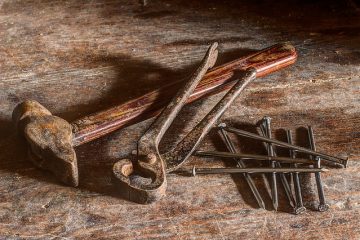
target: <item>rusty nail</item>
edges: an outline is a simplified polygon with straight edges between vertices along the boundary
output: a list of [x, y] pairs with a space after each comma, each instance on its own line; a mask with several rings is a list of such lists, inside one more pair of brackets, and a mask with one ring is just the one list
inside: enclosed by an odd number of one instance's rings
[[195, 166], [191, 169], [183, 169], [176, 171], [178, 172], [182, 172], [190, 174], [194, 176], [197, 174], [223, 174], [244, 173], [252, 174], [259, 173], [292, 173], [296, 172], [301, 173], [311, 173], [322, 172], [326, 172], [329, 170], [322, 168], [310, 168], [312, 167], [306, 168], [236, 168], [196, 168]]
[[[276, 212], [278, 208], [278, 197], [277, 180], [275, 172], [272, 172], [271, 175], [271, 193], [273, 206], [275, 210]], [[260, 126], [264, 136], [268, 137], [269, 139], [271, 138], [270, 123], [271, 119], [268, 117], [265, 117], [263, 118], [263, 122]], [[274, 146], [270, 143], [265, 143], [267, 147], [268, 154], [270, 157], [274, 157], [275, 155], [273, 147]], [[275, 161], [270, 161], [270, 164], [271, 168], [275, 168]]]
[[[261, 208], [265, 209], [265, 204], [254, 182], [252, 178], [249, 174], [245, 173], [243, 175], [251, 190], [258, 204]], [[236, 153], [236, 149], [235, 149], [234, 145], [229, 137], [225, 131], [220, 127], [219, 130], [222, 137], [228, 150], [232, 153]], [[233, 160], [237, 163], [237, 167], [241, 168], [245, 168], [246, 167], [245, 163], [240, 159], [242, 158], [233, 158]], [[222, 126], [225, 124], [223, 123], [218, 126]]]
[[[329, 209], [329, 205], [327, 204], [326, 204], [324, 192], [322, 182], [320, 173], [315, 173], [315, 177], [318, 191], [319, 203], [318, 210], [321, 212], [326, 211]], [[312, 150], [316, 151], [316, 148], [314, 138], [313, 130], [311, 126], [308, 126], [308, 134], [310, 146]], [[320, 167], [321, 163], [319, 162], [321, 161], [319, 156], [315, 156], [316, 163], [316, 167]]]
[[348, 160], [332, 156], [322, 153], [314, 151], [313, 150], [294, 145], [274, 139], [272, 139], [242, 130], [231, 127], [225, 127], [224, 130], [241, 136], [247, 137], [265, 142], [270, 143], [274, 145], [287, 148], [301, 152], [315, 156], [318, 156], [327, 161], [332, 162], [343, 167], [346, 167], [347, 163]]
[[[293, 173], [294, 188], [296, 200], [296, 205], [294, 209], [294, 212], [296, 215], [304, 213], [306, 210], [306, 209], [303, 204], [302, 197], [301, 187], [300, 184], [299, 173]], [[293, 144], [291, 132], [292, 131], [288, 130], [286, 131], [287, 139], [287, 140], [289, 144]], [[291, 150], [290, 151], [290, 156], [295, 159], [295, 151]], [[298, 167], [297, 163], [294, 163], [293, 165], [295, 169], [296, 168]]]

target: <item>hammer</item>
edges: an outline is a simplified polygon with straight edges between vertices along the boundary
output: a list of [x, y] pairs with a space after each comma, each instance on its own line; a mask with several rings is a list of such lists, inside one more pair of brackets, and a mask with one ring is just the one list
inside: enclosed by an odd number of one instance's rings
[[[74, 147], [75, 147], [98, 138], [123, 127], [133, 124], [158, 115], [169, 102], [176, 91], [184, 83], [181, 81], [173, 81], [168, 84], [163, 86], [140, 97], [109, 109], [92, 114], [79, 119], [71, 123], [59, 117], [52, 115], [50, 111], [36, 101], [28, 100], [18, 104], [14, 109], [12, 117], [18, 132], [24, 136], [27, 142], [29, 159], [39, 168], [51, 171], [59, 180], [68, 185], [76, 187], [79, 183], [78, 174], [77, 159]], [[212, 69], [205, 75], [187, 101], [189, 103], [204, 97], [209, 96], [227, 89], [231, 88], [234, 84], [232, 77], [235, 71], [241, 70], [245, 70], [252, 67], [256, 69], [256, 77], [261, 77], [290, 65], [296, 61], [297, 55], [294, 47], [288, 43], [281, 43], [267, 48]]]

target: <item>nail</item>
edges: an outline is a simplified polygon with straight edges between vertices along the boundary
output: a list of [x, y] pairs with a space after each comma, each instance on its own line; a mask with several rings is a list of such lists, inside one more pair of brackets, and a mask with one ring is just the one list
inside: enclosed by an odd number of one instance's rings
[[[278, 197], [277, 180], [276, 175], [273, 171], [271, 174], [271, 191], [273, 207], [274, 207], [275, 211], [277, 211], [278, 207]], [[260, 125], [261, 131], [262, 129], [263, 134], [269, 138], [271, 138], [270, 125], [270, 121], [272, 120], [268, 117], [264, 117], [263, 119], [263, 123]], [[274, 152], [273, 147], [271, 143], [267, 143], [267, 146], [268, 156], [273, 157], [274, 157]], [[270, 161], [270, 166], [275, 169], [275, 161]]]
[[311, 155], [320, 157], [324, 160], [326, 160], [334, 163], [341, 166], [346, 167], [348, 159], [343, 159], [318, 152], [305, 148], [294, 145], [284, 142], [273, 139], [269, 139], [269, 138], [245, 131], [231, 127], [229, 127], [225, 125], [223, 127], [225, 131], [233, 133], [242, 136], [247, 137], [265, 142], [270, 143], [274, 145], [287, 148], [301, 152]]
[[[319, 202], [318, 210], [321, 212], [327, 211], [329, 209], [329, 205], [327, 204], [326, 204], [324, 192], [322, 182], [320, 173], [315, 173], [315, 178], [318, 191], [319, 201]], [[316, 148], [314, 138], [313, 130], [311, 126], [308, 126], [308, 134], [310, 146], [312, 150], [316, 151]], [[320, 167], [321, 163], [319, 162], [321, 161], [319, 156], [317, 156], [315, 157], [316, 163], [316, 167]]]
[[265, 155], [248, 154], [236, 153], [229, 152], [211, 151], [205, 151], [199, 150], [195, 152], [195, 155], [200, 156], [207, 157], [211, 157], [232, 158], [238, 158], [243, 160], [248, 159], [256, 160], [261, 161], [279, 161], [287, 163], [294, 163], [294, 162], [298, 163], [309, 164], [313, 165], [314, 161], [307, 159], [299, 158], [295, 159], [287, 157], [281, 157], [275, 156], [273, 157]]
[[236, 168], [196, 168], [195, 166], [191, 169], [183, 169], [176, 171], [179, 172], [186, 173], [190, 174], [194, 176], [197, 174], [223, 174], [244, 173], [252, 174], [259, 173], [292, 173], [296, 172], [303, 173], [326, 172], [329, 170], [322, 168]]
[[[294, 212], [296, 215], [304, 213], [306, 210], [306, 209], [303, 204], [301, 188], [300, 184], [299, 173], [293, 173], [294, 188], [296, 200], [296, 205], [294, 209]], [[286, 131], [287, 139], [287, 140], [289, 144], [293, 144], [291, 131], [289, 130]], [[295, 151], [291, 150], [290, 151], [290, 157], [295, 159], [296, 155], [295, 156]], [[298, 167], [296, 163], [292, 165], [294, 166], [292, 167], [296, 168]]]
[[[248, 173], [244, 173], [243, 175], [249, 186], [259, 206], [260, 207], [264, 209], [265, 209], [265, 204], [252, 178]], [[232, 153], [236, 153], [236, 151], [234, 145], [229, 137], [226, 132], [222, 129], [220, 129], [220, 133], [223, 139], [228, 150]], [[245, 168], [246, 166], [244, 162], [239, 158], [232, 158], [236, 161], [238, 169], [239, 168]]]
[[[285, 192], [285, 193], [289, 201], [290, 206], [294, 208], [296, 206], [294, 197], [293, 196], [290, 185], [285, 175], [286, 174], [279, 174], [281, 182], [284, 188]], [[261, 128], [263, 135], [269, 138], [271, 138], [271, 118], [267, 117], [264, 117], [263, 119], [263, 123], [261, 126]], [[270, 150], [272, 156], [276, 156], [276, 153], [274, 152], [272, 144], [268, 144], [268, 150]], [[275, 166], [276, 167], [281, 168], [281, 164], [278, 162], [273, 162]]]

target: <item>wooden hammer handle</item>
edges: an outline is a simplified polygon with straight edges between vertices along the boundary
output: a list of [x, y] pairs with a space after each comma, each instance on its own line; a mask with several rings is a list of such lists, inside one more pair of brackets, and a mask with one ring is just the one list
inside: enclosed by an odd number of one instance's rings
[[[159, 114], [172, 98], [172, 97], [183, 81], [176, 81], [148, 93], [140, 97], [109, 109], [93, 114], [77, 120], [72, 123], [74, 137], [73, 144], [75, 146], [91, 141], [123, 127], [129, 125], [134, 124], [155, 116]], [[256, 77], [261, 77], [290, 65], [296, 61], [297, 55], [294, 47], [287, 43], [273, 45], [270, 47], [212, 69], [202, 79], [189, 99], [188, 103], [192, 102], [203, 97], [215, 94], [231, 87], [234, 83], [232, 78], [236, 70], [244, 70], [253, 66], [257, 71]]]

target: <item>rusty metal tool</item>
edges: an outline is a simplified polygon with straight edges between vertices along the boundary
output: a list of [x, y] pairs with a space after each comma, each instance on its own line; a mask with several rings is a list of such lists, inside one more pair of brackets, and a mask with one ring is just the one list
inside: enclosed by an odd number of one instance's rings
[[[272, 158], [267, 155], [263, 156], [259, 155], [255, 155], [251, 158], [245, 158], [248, 157], [243, 155], [245, 154], [241, 154], [241, 156], [238, 156], [243, 160], [251, 159], [256, 160], [261, 160], [259, 159], [270, 161], [271, 159]], [[263, 179], [263, 184], [264, 182], [265, 189], [269, 197], [271, 198], [271, 189], [269, 180], [266, 176], [266, 174], [261, 174], [261, 178]], [[225, 130], [227, 126], [227, 124], [223, 122], [218, 125], [219, 130], [220, 128], [222, 132], [228, 133]], [[281, 159], [281, 160], [278, 158], [276, 159], [281, 161], [285, 161], [288, 159]], [[226, 156], [218, 156], [223, 158]], [[303, 159], [302, 159], [299, 161], [303, 161]], [[246, 154], [244, 155], [248, 155], [250, 154]]]
[[[295, 172], [293, 175], [294, 189], [296, 200], [296, 205], [294, 209], [294, 212], [296, 215], [304, 213], [306, 210], [306, 209], [303, 204], [301, 188], [300, 183], [299, 173]], [[290, 130], [287, 130], [286, 133], [287, 137], [287, 141], [289, 144], [293, 144], [292, 135]], [[295, 159], [296, 155], [294, 150], [289, 150], [290, 152], [290, 156]], [[295, 163], [292, 165], [296, 168], [299, 166], [297, 165], [299, 164]]]
[[[51, 171], [54, 175], [64, 183], [71, 186], [77, 186], [79, 181], [78, 177], [77, 160], [74, 148], [75, 147], [98, 138], [118, 129], [144, 120], [158, 115], [183, 83], [183, 81], [173, 81], [168, 84], [163, 86], [140, 97], [112, 108], [89, 115], [70, 123], [65, 120], [51, 114], [49, 110], [36, 101], [28, 100], [17, 105], [13, 112], [13, 120], [18, 130], [27, 140], [29, 156], [33, 163], [40, 168]], [[219, 92], [228, 89], [235, 84], [233, 77], [236, 70], [244, 70], [252, 67], [256, 69], [256, 76], [260, 77], [294, 63], [297, 57], [295, 49], [289, 43], [278, 44], [215, 68], [208, 72], [203, 78], [191, 94], [186, 103], [192, 102], [196, 100]]]
[[[303, 204], [299, 175], [299, 173], [314, 173], [318, 190], [319, 202], [318, 211], [327, 211], [330, 207], [326, 203], [320, 173], [328, 171], [327, 169], [321, 168], [320, 159], [322, 156], [331, 162], [335, 162], [346, 166], [347, 160], [316, 152], [313, 130], [311, 126], [308, 127], [308, 137], [310, 149], [300, 147], [293, 144], [290, 130], [286, 131], [287, 139], [287, 143], [276, 140], [271, 138], [271, 119], [265, 116], [260, 122], [261, 135], [251, 133], [236, 128], [230, 127], [223, 123], [219, 124], [218, 127], [228, 147], [229, 152], [209, 151], [203, 151], [199, 150], [195, 152], [196, 156], [211, 157], [219, 157], [225, 159], [229, 159], [241, 161], [240, 167], [234, 168], [223, 167], [217, 168], [198, 168], [194, 166], [192, 169], [187, 168], [176, 171], [179, 173], [195, 176], [197, 174], [230, 174], [239, 173], [248, 175], [255, 173], [263, 173], [279, 174], [281, 181], [290, 204], [293, 208], [293, 213], [297, 215], [307, 211]], [[261, 140], [265, 146], [268, 152], [268, 156], [249, 154], [236, 153], [235, 148], [227, 134], [227, 132], [257, 140]], [[268, 167], [263, 167], [247, 168], [242, 160], [255, 160], [276, 162]], [[283, 147], [290, 151], [290, 158], [284, 157], [278, 157], [271, 144]], [[294, 190], [296, 198], [294, 198], [291, 186], [284, 173], [290, 173], [294, 181]], [[309, 155], [309, 159], [296, 158], [296, 151], [307, 153]], [[289, 167], [283, 167], [280, 162], [285, 162], [293, 164]], [[255, 188], [257, 192], [253, 193], [256, 199], [261, 199], [261, 195], [257, 196], [258, 190]], [[275, 209], [277, 209], [277, 205], [273, 198], [273, 204]], [[303, 164], [308, 164], [308, 167], [303, 167]]]
[[[119, 161], [114, 165], [113, 170], [116, 181], [128, 199], [140, 203], [151, 203], [160, 199], [165, 193], [167, 184], [166, 179], [166, 171], [169, 172], [176, 170], [190, 157], [200, 143], [224, 112], [242, 91], [252, 80], [256, 78], [256, 70], [253, 68], [244, 71], [235, 84], [202, 120], [171, 150], [163, 154], [159, 153], [158, 145], [163, 135], [186, 102], [191, 93], [207, 70], [215, 63], [217, 55], [217, 44], [213, 44], [209, 49], [203, 61], [198, 69], [184, 87], [180, 89], [173, 99], [160, 115], [141, 138], [138, 143], [137, 155], [136, 162], [129, 159], [123, 159]], [[138, 177], [147, 178], [148, 182], [131, 180]]]
[[[235, 128], [227, 126], [223, 128], [225, 131], [233, 133], [242, 136], [247, 137], [269, 143], [271, 143], [274, 145], [290, 149], [296, 151], [305, 153], [316, 157], [317, 156], [322, 158], [322, 159], [332, 163], [338, 166], [345, 167], [347, 166], [348, 159], [343, 159], [338, 157], [332, 156], [313, 150], [305, 148], [291, 144], [274, 139], [272, 139], [249, 132]], [[311, 160], [315, 163], [317, 161], [315, 160]]]
[[[257, 188], [252, 177], [247, 173], [243, 173], [243, 175], [251, 190], [260, 208], [266, 209], [265, 204]], [[235, 147], [227, 133], [226, 133], [220, 126], [219, 131], [227, 148], [231, 153], [236, 154], [236, 150]], [[244, 162], [242, 157], [236, 157], [232, 158], [236, 163], [237, 167], [242, 168], [246, 168], [246, 166]], [[195, 166], [194, 168], [194, 173], [195, 171]]]
[[[327, 211], [329, 209], [329, 205], [327, 204], [326, 204], [324, 192], [322, 182], [320, 173], [315, 173], [315, 178], [318, 191], [319, 203], [318, 210], [321, 212]], [[316, 149], [314, 137], [313, 130], [311, 126], [308, 126], [308, 135], [310, 147], [312, 150], [316, 151]], [[321, 163], [319, 162], [321, 161], [319, 156], [315, 156], [316, 163], [316, 167], [320, 167]]]
[[279, 161], [287, 163], [297, 163], [307, 164], [311, 164], [315, 163], [310, 159], [298, 158], [295, 159], [286, 157], [271, 156], [263, 155], [251, 154], [235, 153], [229, 152], [211, 151], [207, 151], [199, 150], [195, 152], [195, 155], [200, 156], [207, 157], [211, 157], [230, 158], [238, 158], [244, 160], [249, 160], [249, 159], [261, 161]]
[[309, 168], [311, 167], [305, 168], [271, 168], [273, 167], [267, 168], [196, 168], [195, 166], [191, 169], [182, 169], [178, 171], [180, 172], [187, 173], [192, 175], [193, 177], [197, 174], [222, 174], [243, 173], [249, 174], [260, 173], [312, 173], [325, 172], [329, 170], [322, 168]]
[[[278, 207], [278, 196], [277, 181], [277, 177], [275, 172], [271, 172], [271, 193], [272, 203], [275, 211], [277, 211]], [[261, 125], [260, 123], [260, 128], [262, 132], [265, 137], [271, 138], [270, 123], [270, 118], [266, 117], [262, 120], [264, 121]], [[270, 157], [275, 157], [273, 146], [271, 143], [265, 143], [265, 146]], [[270, 164], [271, 168], [276, 168], [276, 163], [274, 160], [270, 160]]]
[[[280, 173], [279, 176], [286, 195], [289, 201], [290, 206], [294, 208], [296, 207], [295, 199], [294, 198], [291, 189], [291, 187], [285, 175], [286, 174]], [[260, 128], [263, 135], [271, 139], [272, 138], [271, 129], [271, 118], [269, 117], [263, 117], [261, 125], [260, 123]], [[271, 143], [264, 146], [267, 147], [270, 156], [272, 156], [276, 157], [276, 154]], [[276, 167], [280, 168], [282, 167], [280, 162], [275, 161], [277, 160], [271, 162]], [[296, 162], [299, 163], [299, 161]]]

